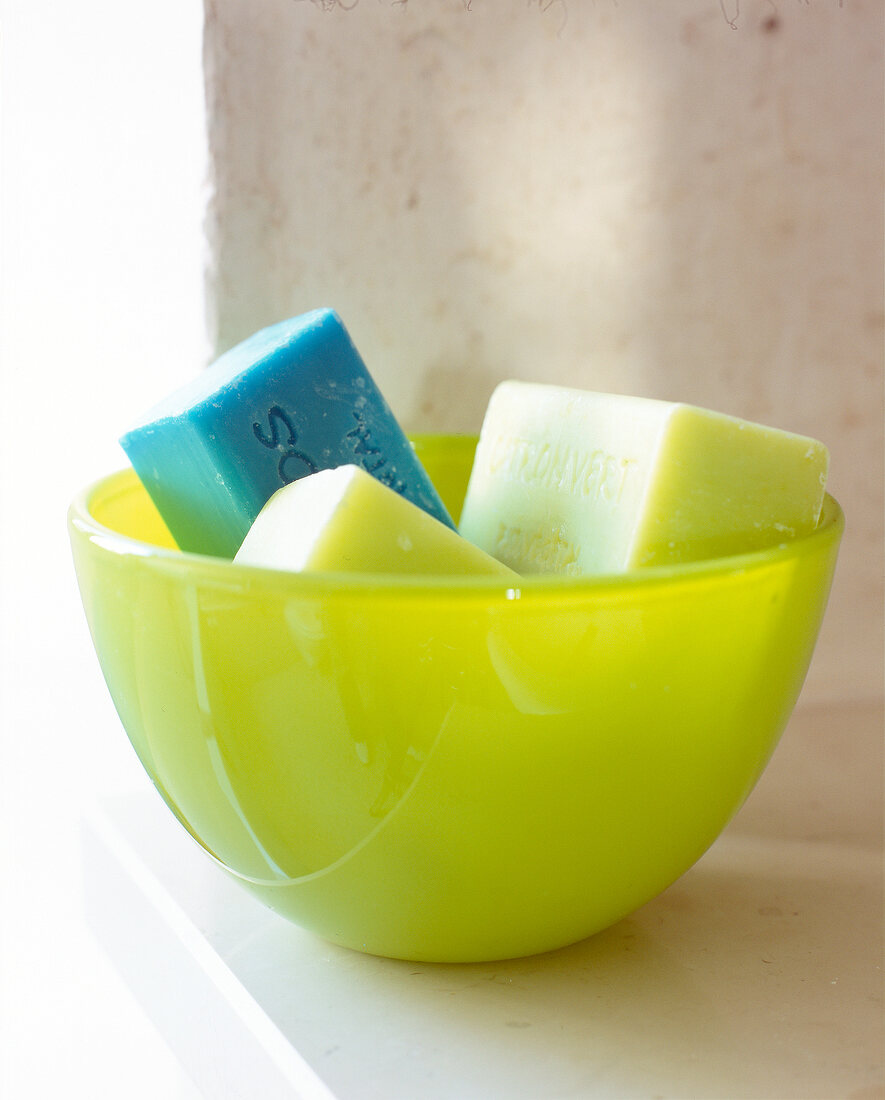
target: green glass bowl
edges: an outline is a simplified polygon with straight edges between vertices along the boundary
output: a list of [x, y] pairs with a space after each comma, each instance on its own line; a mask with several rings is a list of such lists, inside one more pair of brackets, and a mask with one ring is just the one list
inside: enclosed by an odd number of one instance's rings
[[[115, 705], [140, 760], [174, 815], [213, 859], [271, 908], [331, 941], [367, 952], [416, 960], [467, 961], [520, 956], [567, 945], [609, 925], [657, 894], [697, 860], [739, 808], [765, 767], [800, 692], [823, 616], [844, 523], [839, 505], [829, 496], [818, 529], [808, 537], [739, 556], [585, 580], [536, 576], [511, 589], [498, 579], [296, 574], [265, 570], [179, 552], [134, 473], [126, 470], [98, 482], [74, 501], [68, 518], [76, 570], [92, 637]], [[417, 437], [414, 445], [453, 515], [458, 516], [476, 442], [470, 437]]]

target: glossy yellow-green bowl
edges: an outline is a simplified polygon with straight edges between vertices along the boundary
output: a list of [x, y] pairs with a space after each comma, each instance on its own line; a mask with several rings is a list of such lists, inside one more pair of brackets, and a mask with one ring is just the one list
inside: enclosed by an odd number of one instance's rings
[[[69, 525], [80, 588], [98, 656], [122, 722], [142, 763], [178, 820], [215, 860], [271, 908], [329, 940], [367, 952], [419, 960], [491, 960], [557, 948], [604, 928], [657, 894], [697, 860], [737, 810], [761, 774], [798, 696], [821, 624], [843, 527], [841, 510], [829, 497], [818, 529], [808, 537], [741, 556], [580, 581], [557, 577], [527, 579], [515, 590], [496, 579], [284, 574], [178, 552], [134, 473], [127, 470], [93, 485], [71, 507]], [[417, 438], [419, 455], [454, 515], [458, 515], [476, 441], [462, 437]]]

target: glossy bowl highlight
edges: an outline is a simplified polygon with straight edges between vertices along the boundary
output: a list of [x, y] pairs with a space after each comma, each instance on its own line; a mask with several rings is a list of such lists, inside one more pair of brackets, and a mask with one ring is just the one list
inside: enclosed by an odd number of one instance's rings
[[[741, 556], [582, 581], [556, 577], [527, 579], [516, 589], [486, 578], [368, 577], [274, 572], [178, 552], [135, 474], [126, 470], [92, 486], [70, 507], [69, 524], [77, 575], [93, 639], [114, 703], [140, 760], [175, 816], [216, 861], [271, 908], [327, 939], [367, 952], [417, 960], [468, 961], [520, 956], [569, 944], [613, 923], [661, 891], [697, 860], [739, 808], [768, 761], [800, 691], [822, 620], [844, 523], [838, 504], [828, 496], [819, 528], [808, 537]], [[421, 437], [415, 447], [454, 516], [458, 514], [476, 441], [466, 437]]]

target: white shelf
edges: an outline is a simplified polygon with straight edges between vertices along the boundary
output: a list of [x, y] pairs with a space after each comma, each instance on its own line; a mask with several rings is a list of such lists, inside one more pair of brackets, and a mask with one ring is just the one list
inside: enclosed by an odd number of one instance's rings
[[97, 805], [84, 830], [86, 884], [91, 926], [175, 1052], [206, 1096], [354, 1100], [573, 1100], [598, 1097], [797, 1098], [874, 1095], [882, 1083], [881, 934], [881, 708], [856, 706], [797, 713], [767, 773], [740, 815], [701, 862], [663, 895], [611, 929], [571, 948], [522, 961], [464, 966], [415, 964], [364, 956], [325, 943], [271, 913], [218, 870], [182, 831], [158, 798], [144, 795]]

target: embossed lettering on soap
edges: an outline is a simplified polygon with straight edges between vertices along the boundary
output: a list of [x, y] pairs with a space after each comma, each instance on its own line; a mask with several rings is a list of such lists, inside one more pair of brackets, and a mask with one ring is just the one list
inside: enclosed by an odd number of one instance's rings
[[[261, 424], [254, 422], [252, 426], [254, 435], [260, 444], [268, 449], [280, 452], [277, 470], [281, 483], [285, 485], [305, 475], [318, 472], [318, 467], [308, 455], [295, 446], [298, 441], [298, 434], [288, 413], [276, 404], [268, 410], [267, 417], [270, 431], [266, 434]], [[285, 431], [286, 438], [282, 439]]]
[[400, 493], [405, 493], [406, 483], [397, 476], [396, 468], [389, 464], [385, 470], [385, 459], [382, 449], [373, 442], [371, 430], [359, 406], [351, 412], [357, 425], [346, 433], [346, 438], [353, 442], [354, 454], [360, 456], [360, 463], [366, 471], [372, 474], [383, 484]]
[[636, 459], [615, 456], [600, 449], [584, 452], [566, 444], [552, 444], [518, 436], [502, 435], [493, 442], [488, 464], [488, 472], [569, 495], [576, 495], [589, 500], [615, 504], [621, 500], [629, 475], [636, 466]]
[[566, 537], [563, 527], [548, 530], [520, 528], [500, 522], [494, 538], [494, 556], [514, 568], [530, 563], [541, 572], [555, 572], [574, 576], [581, 575], [581, 570], [578, 561], [578, 547]]

